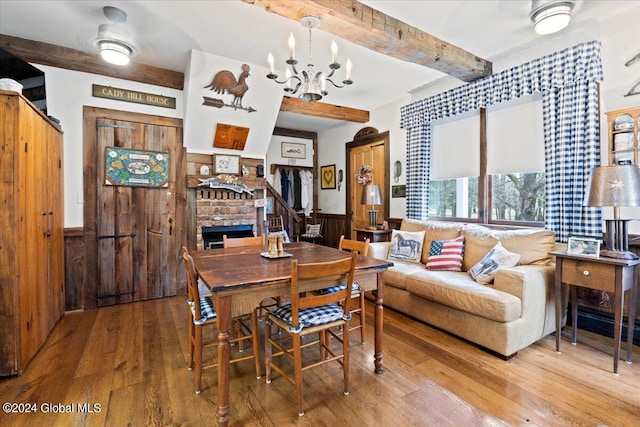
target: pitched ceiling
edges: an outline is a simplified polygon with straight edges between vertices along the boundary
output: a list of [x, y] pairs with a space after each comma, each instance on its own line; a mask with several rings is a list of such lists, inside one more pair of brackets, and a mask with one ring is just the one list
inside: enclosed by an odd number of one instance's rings
[[[296, 21], [266, 11], [262, 7], [239, 1], [87, 1], [64, 0], [56, 1], [42, 1], [0, 0], [0, 33], [95, 53], [92, 43], [96, 36], [98, 25], [108, 22], [102, 12], [102, 7], [108, 5], [119, 7], [128, 14], [126, 26], [135, 39], [139, 52], [135, 62], [183, 72], [191, 49], [217, 54], [242, 61], [267, 66], [266, 54], [271, 51], [276, 59], [276, 70], [284, 71], [284, 60], [288, 53], [287, 40], [290, 32], [296, 37], [299, 57], [306, 58], [307, 31]], [[401, 1], [363, 0], [362, 3], [491, 62], [501, 55], [536, 42], [541, 38], [533, 30], [528, 17], [531, 5], [530, 0], [455, 0]], [[339, 47], [338, 58], [343, 64], [349, 57], [353, 63], [353, 85], [344, 89], [330, 89], [323, 102], [367, 110], [372, 110], [397, 100], [414, 90], [445, 76], [443, 72], [376, 52], [326, 32], [321, 21], [320, 27], [313, 31], [313, 61], [319, 71], [330, 62], [330, 42], [335, 39]], [[598, 20], [638, 6], [636, 1], [592, 1], [577, 2], [572, 22], [565, 32], [593, 20]], [[314, 120], [292, 113], [281, 113], [277, 126], [316, 131], [341, 123], [330, 119]], [[313, 3], [344, 6], [349, 0], [318, 0]], [[563, 37], [561, 33], [546, 37]], [[266, 77], [254, 74], [253, 79]]]

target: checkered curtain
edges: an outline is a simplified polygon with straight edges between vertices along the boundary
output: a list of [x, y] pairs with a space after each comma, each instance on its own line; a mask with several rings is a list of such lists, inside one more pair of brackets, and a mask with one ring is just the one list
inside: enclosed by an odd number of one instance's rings
[[[429, 197], [429, 186], [430, 166], [431, 162], [430, 157], [431, 123], [426, 121], [422, 126], [418, 126], [408, 130], [407, 134], [408, 141], [406, 159], [406, 195], [407, 199], [406, 212], [407, 218], [412, 219], [424, 220], [428, 219]], [[422, 141], [430, 141], [426, 144]]]
[[590, 171], [594, 167], [600, 164], [599, 134], [598, 82], [581, 80], [572, 85], [559, 88], [553, 88], [543, 93], [543, 107], [545, 146], [546, 201], [545, 227], [556, 232], [556, 241], [567, 242], [569, 234], [602, 235], [601, 209], [582, 206]]
[[[401, 108], [401, 127], [407, 129], [407, 218], [428, 219], [429, 166], [417, 165], [422, 160], [429, 162], [431, 141], [430, 122], [507, 101], [537, 92], [543, 92], [544, 103], [549, 107], [544, 107], [545, 147], [547, 186], [547, 214], [546, 227], [557, 233], [559, 241], [566, 241], [568, 234], [582, 229], [587, 235], [601, 232], [600, 209], [581, 208], [585, 185], [584, 178], [599, 161], [599, 108], [597, 85], [603, 78], [600, 41], [590, 41], [534, 60], [405, 106]], [[561, 188], [563, 195], [555, 194]], [[581, 149], [584, 156], [577, 154]], [[419, 190], [412, 191], [412, 185]], [[551, 140], [547, 135], [554, 135]], [[554, 177], [555, 184], [549, 177]]]

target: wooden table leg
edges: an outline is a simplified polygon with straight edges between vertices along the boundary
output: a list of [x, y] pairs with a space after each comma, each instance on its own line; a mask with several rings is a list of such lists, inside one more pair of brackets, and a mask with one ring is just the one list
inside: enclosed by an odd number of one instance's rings
[[555, 286], [556, 324], [555, 339], [556, 337], [556, 352], [560, 353], [561, 324], [561, 320], [563, 316], [562, 285], [561, 277], [562, 265], [562, 258], [558, 257], [556, 260], [557, 265], [555, 275]]
[[375, 373], [380, 374], [384, 372], [383, 363], [383, 302], [384, 284], [383, 273], [377, 273], [377, 290], [373, 291], [375, 304], [374, 311], [374, 324], [375, 328], [374, 343], [374, 359]]
[[618, 374], [618, 362], [620, 355], [622, 324], [622, 308], [624, 305], [624, 289], [622, 283], [623, 267], [616, 267], [615, 276], [614, 314], [614, 356], [613, 370], [614, 374]]
[[630, 293], [628, 315], [627, 345], [627, 357], [626, 359], [627, 363], [632, 363], [632, 352], [634, 331], [636, 311], [637, 304], [638, 298], [638, 282], [639, 278], [638, 267], [634, 265], [633, 286], [629, 291]]
[[218, 426], [228, 426], [230, 418], [229, 372], [230, 358], [230, 350], [229, 337], [231, 326], [231, 297], [216, 298], [215, 307], [217, 315], [218, 339], [218, 366], [217, 370], [218, 380]]
[[577, 344], [577, 326], [578, 318], [577, 295], [577, 286], [571, 286], [570, 291], [572, 310], [572, 316], [571, 321], [572, 319], [572, 344]]

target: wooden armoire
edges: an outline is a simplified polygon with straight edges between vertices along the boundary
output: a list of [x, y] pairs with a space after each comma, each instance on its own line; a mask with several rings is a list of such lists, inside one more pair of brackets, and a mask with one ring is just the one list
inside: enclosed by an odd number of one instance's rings
[[63, 133], [36, 107], [20, 94], [8, 91], [0, 91], [0, 375], [21, 374], [44, 342], [64, 311], [63, 170], [62, 165]]

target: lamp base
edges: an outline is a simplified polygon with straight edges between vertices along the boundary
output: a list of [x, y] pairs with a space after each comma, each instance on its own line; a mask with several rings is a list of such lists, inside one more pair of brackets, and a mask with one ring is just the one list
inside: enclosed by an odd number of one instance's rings
[[628, 224], [629, 220], [613, 219], [614, 220], [605, 219], [606, 227], [606, 249], [610, 251], [623, 252], [628, 252], [629, 247], [628, 244]]
[[368, 210], [369, 220], [369, 224], [367, 228], [367, 229], [372, 230], [378, 229], [377, 228], [377, 216], [378, 212], [375, 210], [370, 210], [369, 212]]

